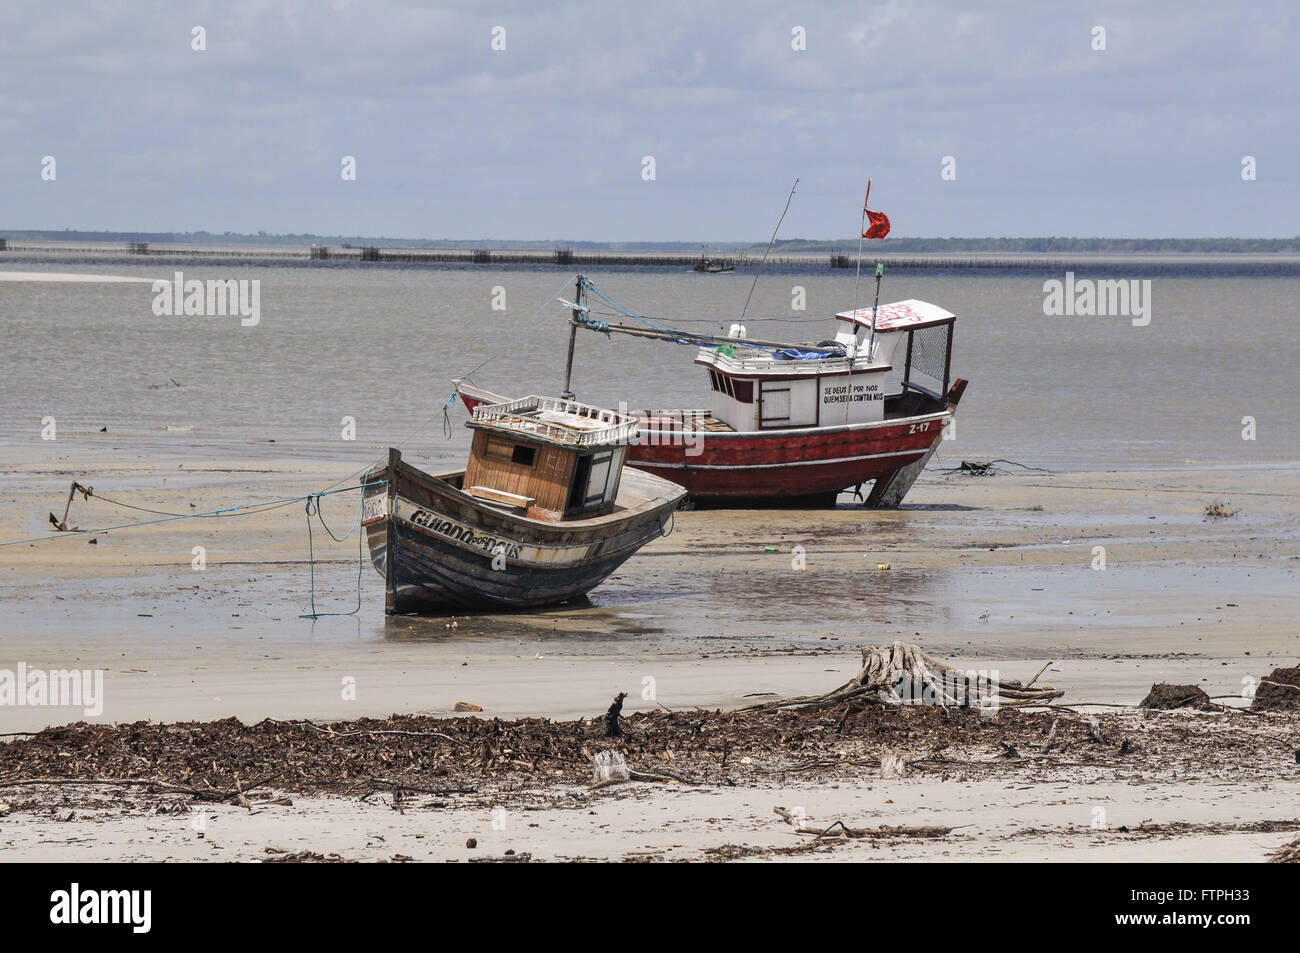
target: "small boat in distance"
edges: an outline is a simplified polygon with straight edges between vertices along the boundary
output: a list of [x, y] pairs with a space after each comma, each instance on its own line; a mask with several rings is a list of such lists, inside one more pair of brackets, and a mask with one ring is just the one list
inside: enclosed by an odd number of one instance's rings
[[704, 245], [701, 259], [694, 267], [694, 272], [712, 274], [728, 272], [735, 272], [735, 263], [723, 258], [714, 258], [709, 255], [707, 245]]
[[570, 400], [534, 396], [474, 409], [467, 426], [475, 430], [467, 468], [435, 476], [403, 462], [399, 451], [390, 448], [386, 465], [374, 471], [361, 508], [372, 564], [385, 579], [387, 614], [546, 606], [577, 598], [597, 586], [645, 544], [669, 532], [669, 520], [686, 494], [678, 485], [624, 465], [638, 426], [632, 418]]

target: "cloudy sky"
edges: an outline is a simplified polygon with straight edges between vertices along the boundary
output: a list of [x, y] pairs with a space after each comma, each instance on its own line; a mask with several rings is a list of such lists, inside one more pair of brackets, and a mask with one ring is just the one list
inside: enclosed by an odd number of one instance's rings
[[[1000, 3], [980, 11], [967, 2], [710, 2], [703, 0], [437, 4], [398, 0], [236, 0], [232, 2], [0, 2], [0, 228], [305, 232], [403, 237], [624, 240], [765, 240], [796, 177], [802, 181], [781, 236], [835, 238], [854, 234], [866, 177], [873, 178], [872, 206], [888, 213], [899, 236], [1291, 236], [1300, 232], [1300, 151], [1297, 146], [1300, 9], [1291, 1], [1254, 3]], [[341, 178], [344, 155], [356, 158], [356, 181]], [[1256, 181], [1241, 177], [1245, 156], [1255, 159]], [[54, 181], [41, 178], [46, 156], [54, 156]], [[206, 49], [195, 51], [194, 27], [202, 27]], [[654, 157], [654, 180], [643, 178], [646, 156]]]

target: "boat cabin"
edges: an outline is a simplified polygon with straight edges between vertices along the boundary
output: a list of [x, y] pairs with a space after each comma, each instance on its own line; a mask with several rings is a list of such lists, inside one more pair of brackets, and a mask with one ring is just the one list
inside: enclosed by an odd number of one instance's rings
[[920, 412], [927, 404], [945, 404], [949, 388], [950, 361], [955, 315], [931, 303], [911, 299], [878, 307], [872, 336], [872, 307], [836, 314], [836, 319], [846, 325], [829, 341], [805, 348], [761, 348], [745, 345], [743, 325], [733, 325], [731, 335], [736, 343], [717, 348], [702, 348], [695, 362], [708, 368], [712, 390], [711, 415], [734, 430], [744, 432], [867, 423]]
[[552, 520], [581, 519], [603, 515], [613, 510], [629, 441], [637, 435], [637, 425], [633, 418], [567, 399], [531, 396], [506, 403], [476, 406], [467, 426], [475, 430], [462, 490], [479, 501], [537, 519]]

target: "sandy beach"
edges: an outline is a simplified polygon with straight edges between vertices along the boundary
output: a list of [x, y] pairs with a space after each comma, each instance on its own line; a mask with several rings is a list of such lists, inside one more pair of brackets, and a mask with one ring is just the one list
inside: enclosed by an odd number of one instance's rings
[[[590, 760], [564, 777], [477, 778], [473, 794], [405, 795], [290, 790], [291, 805], [210, 804], [202, 839], [189, 815], [159, 814], [159, 792], [82, 787], [7, 787], [0, 836], [8, 857], [259, 859], [304, 851], [359, 860], [480, 858], [510, 850], [539, 859], [788, 859], [822, 851], [832, 858], [1259, 860], [1296, 836], [1295, 715], [1218, 712], [1135, 713], [1134, 707], [1155, 682], [1194, 684], [1228, 707], [1245, 708], [1258, 679], [1300, 657], [1294, 610], [1300, 529], [1295, 464], [1085, 473], [1041, 473], [1005, 466], [993, 477], [929, 470], [899, 511], [864, 511], [844, 498], [834, 511], [681, 511], [673, 534], [650, 545], [582, 604], [533, 614], [384, 618], [378, 574], [362, 566], [360, 612], [310, 621], [306, 525], [301, 502], [250, 515], [169, 521], [0, 549], [0, 614], [9, 666], [105, 670], [103, 713], [91, 718], [72, 708], [6, 707], [4, 732], [35, 732], [54, 724], [276, 719], [349, 722], [401, 713], [444, 717], [461, 701], [482, 707], [481, 719], [591, 720], [626, 691], [625, 716], [731, 709], [760, 699], [823, 692], [855, 673], [861, 646], [910, 641], [958, 666], [1025, 680], [1051, 662], [1041, 680], [1063, 690], [1071, 724], [1104, 712], [1114, 740], [1184, 724], [1188, 745], [1213, 747], [1214, 757], [1127, 759], [1105, 744], [1007, 761], [995, 745], [965, 750], [946, 774], [920, 768], [881, 779], [879, 739], [850, 737], [852, 757], [829, 747], [832, 768], [790, 773], [789, 754], [723, 781], [699, 769], [699, 784], [630, 784], [590, 791]], [[2, 539], [47, 536], [49, 510], [61, 515], [71, 479], [95, 486], [95, 497], [74, 499], [68, 524], [88, 529], [159, 517], [109, 504], [201, 513], [239, 502], [291, 498], [352, 477], [354, 467], [307, 465], [300, 454], [219, 460], [130, 458], [91, 450], [5, 466]], [[952, 826], [954, 834], [923, 842], [904, 837], [809, 847], [772, 809], [799, 804], [813, 823]], [[317, 611], [346, 612], [357, 605], [356, 539], [334, 544], [315, 526]], [[355, 493], [326, 498], [324, 518], [340, 536], [355, 518]], [[1045, 729], [1038, 723], [1013, 730], [1039, 747]], [[505, 831], [492, 828], [492, 809], [509, 801]], [[792, 547], [803, 546], [806, 569], [792, 568]], [[1106, 808], [1106, 827], [1092, 827], [1095, 806]], [[194, 569], [194, 546], [204, 547], [205, 569]], [[1236, 515], [1206, 517], [1215, 502]], [[1219, 749], [1219, 731], [1242, 735]]]

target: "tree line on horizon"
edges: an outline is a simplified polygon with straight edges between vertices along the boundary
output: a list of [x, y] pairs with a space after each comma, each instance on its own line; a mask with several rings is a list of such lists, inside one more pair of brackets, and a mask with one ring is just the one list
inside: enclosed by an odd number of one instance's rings
[[[270, 234], [263, 231], [252, 233], [91, 231], [66, 229], [62, 230], [0, 230], [0, 238], [16, 241], [150, 242], [168, 244], [196, 244], [374, 246], [401, 248], [425, 248], [547, 250], [558, 248], [613, 251], [704, 252], [706, 246], [709, 254], [761, 254], [767, 243], [735, 242], [616, 242], [479, 239], [471, 240], [394, 238], [355, 236], [325, 236], [306, 233]], [[1052, 236], [1048, 237], [972, 237], [922, 238], [892, 237], [871, 245], [871, 253], [1057, 253], [1300, 253], [1300, 237], [1274, 239], [1214, 237], [1190, 238], [1120, 238]], [[857, 238], [834, 240], [792, 238], [775, 242], [773, 252], [856, 253]]]

